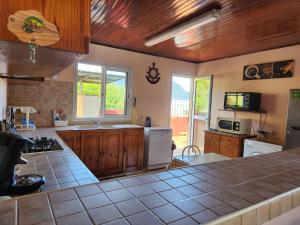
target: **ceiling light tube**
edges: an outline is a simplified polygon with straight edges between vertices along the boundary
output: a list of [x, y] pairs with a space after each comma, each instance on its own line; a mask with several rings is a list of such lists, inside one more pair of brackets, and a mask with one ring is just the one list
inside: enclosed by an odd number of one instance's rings
[[191, 20], [185, 22], [173, 28], [155, 36], [145, 41], [145, 45], [149, 47], [150, 47], [157, 44], [172, 38], [180, 34], [190, 30], [204, 25], [214, 21], [220, 18], [220, 11], [216, 9], [207, 12], [191, 19]]

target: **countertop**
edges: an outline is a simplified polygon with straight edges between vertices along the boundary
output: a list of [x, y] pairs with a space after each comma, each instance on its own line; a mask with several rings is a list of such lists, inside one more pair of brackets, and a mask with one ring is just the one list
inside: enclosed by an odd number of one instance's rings
[[231, 136], [231, 137], [246, 138], [253, 138], [256, 136], [252, 136], [243, 134], [234, 134], [226, 132], [220, 131], [216, 129], [214, 129], [210, 128], [204, 131], [208, 132], [213, 133], [221, 135]]
[[98, 180], [88, 169], [81, 161], [73, 152], [62, 140], [56, 133], [57, 130], [71, 130], [75, 129], [73, 126], [72, 127], [56, 128], [40, 128], [34, 131], [27, 131], [17, 132], [22, 136], [27, 138], [32, 137], [51, 137], [56, 139], [63, 148], [65, 150], [61, 150], [49, 152], [33, 153], [23, 154], [23, 157], [29, 161], [26, 165], [17, 165], [17, 175], [32, 174], [39, 174], [45, 176], [46, 182], [39, 191], [44, 191], [57, 190], [75, 186], [98, 182]]
[[299, 187], [300, 183], [300, 149], [286, 151], [252, 157], [234, 159], [174, 169], [163, 172], [157, 172], [95, 183], [51, 192], [46, 192], [33, 195], [6, 200], [0, 202], [0, 224], [17, 224], [21, 225], [40, 224], [78, 224], [82, 225], [89, 224], [145, 224], [202, 224], [216, 219]]

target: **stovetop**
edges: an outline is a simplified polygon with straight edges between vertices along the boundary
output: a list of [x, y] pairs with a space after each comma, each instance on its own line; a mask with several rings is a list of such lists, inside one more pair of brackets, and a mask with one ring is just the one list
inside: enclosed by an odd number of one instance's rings
[[44, 137], [40, 137], [42, 138], [28, 138], [34, 142], [35, 143], [28, 143], [26, 147], [23, 151], [23, 153], [28, 153], [41, 152], [48, 151], [63, 150], [62, 146], [60, 145], [56, 139], [52, 138]]

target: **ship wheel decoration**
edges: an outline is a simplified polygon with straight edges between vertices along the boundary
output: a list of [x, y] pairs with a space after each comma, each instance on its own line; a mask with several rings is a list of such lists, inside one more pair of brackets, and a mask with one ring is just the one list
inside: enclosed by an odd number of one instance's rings
[[49, 22], [43, 17], [41, 13], [35, 10], [21, 10], [8, 17], [8, 22], [7, 27], [10, 32], [17, 36], [20, 41], [27, 43], [30, 51], [30, 61], [34, 64], [36, 61], [36, 51], [39, 46], [48, 46], [56, 43], [60, 39], [57, 27], [53, 24]]
[[149, 67], [149, 69], [147, 73], [149, 75], [146, 75], [146, 77], [149, 83], [154, 84], [158, 83], [160, 79], [160, 73], [158, 72], [158, 68], [155, 67], [156, 64], [153, 61], [152, 66], [153, 67]]

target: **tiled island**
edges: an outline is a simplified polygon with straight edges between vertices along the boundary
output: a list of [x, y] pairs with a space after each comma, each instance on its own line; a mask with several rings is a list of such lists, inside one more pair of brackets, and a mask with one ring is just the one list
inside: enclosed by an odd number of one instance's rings
[[118, 224], [171, 224], [175, 225], [202, 224], [261, 224], [295, 207], [300, 205], [300, 198], [298, 189], [300, 185], [300, 149], [293, 150], [246, 158], [242, 158], [186, 167], [160, 172], [156, 172], [106, 181], [101, 181], [96, 183], [26, 196], [0, 202], [0, 224], [18, 224], [22, 225], [39, 224], [81, 224], [105, 224], [109, 225]]

